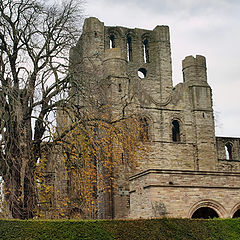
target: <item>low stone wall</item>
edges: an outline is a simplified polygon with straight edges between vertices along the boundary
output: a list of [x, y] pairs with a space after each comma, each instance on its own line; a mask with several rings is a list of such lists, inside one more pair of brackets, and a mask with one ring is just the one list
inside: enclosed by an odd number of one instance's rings
[[195, 211], [201, 207], [209, 207], [215, 210], [220, 217], [225, 218], [231, 218], [236, 211], [240, 208], [240, 173], [220, 172], [198, 171], [170, 170], [156, 170], [148, 170], [135, 175], [130, 178], [130, 200], [131, 204], [130, 209], [130, 218], [148, 218], [165, 216], [170, 217], [179, 217], [190, 218]]

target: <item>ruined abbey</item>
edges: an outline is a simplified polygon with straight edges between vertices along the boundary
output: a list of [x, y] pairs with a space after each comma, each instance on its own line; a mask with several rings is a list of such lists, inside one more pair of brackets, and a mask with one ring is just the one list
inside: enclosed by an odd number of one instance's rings
[[[86, 69], [89, 73], [93, 67], [96, 76], [105, 79], [109, 79], [115, 84], [111, 86], [110, 94], [113, 108], [112, 117], [114, 118], [121, 114], [128, 94], [132, 94], [133, 104], [129, 104], [125, 109], [125, 114], [135, 112], [140, 116], [148, 139], [151, 150], [147, 159], [142, 159], [136, 171], [126, 178], [120, 177], [114, 190], [114, 194], [111, 199], [106, 198], [99, 205], [99, 218], [149, 218], [160, 217], [207, 218], [211, 217], [230, 218], [240, 216], [240, 139], [229, 137], [216, 137], [215, 132], [211, 88], [207, 81], [206, 57], [199, 55], [186, 57], [182, 62], [183, 82], [173, 86], [172, 79], [172, 68], [169, 30], [168, 26], [156, 26], [153, 30], [135, 29], [107, 26], [96, 18], [92, 17], [85, 20], [81, 37], [78, 44], [71, 50], [70, 57], [72, 61], [80, 63], [78, 68]], [[84, 78], [82, 71], [78, 78]], [[125, 175], [124, 171], [120, 174]]]

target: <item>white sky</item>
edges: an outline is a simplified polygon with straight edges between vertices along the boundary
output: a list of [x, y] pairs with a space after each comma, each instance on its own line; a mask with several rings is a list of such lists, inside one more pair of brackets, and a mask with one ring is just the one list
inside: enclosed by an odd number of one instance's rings
[[240, 98], [240, 0], [118, 0], [86, 0], [85, 13], [88, 16], [93, 16], [98, 18], [108, 26], [122, 26], [132, 28], [136, 27], [151, 30], [157, 25], [168, 25], [170, 29], [171, 44], [173, 67], [173, 79], [174, 85], [182, 81], [181, 62], [187, 55], [203, 55], [207, 58], [208, 74], [208, 82], [212, 88], [213, 92], [213, 101], [217, 119], [216, 135], [221, 136], [231, 136], [240, 137], [240, 107], [239, 109]]

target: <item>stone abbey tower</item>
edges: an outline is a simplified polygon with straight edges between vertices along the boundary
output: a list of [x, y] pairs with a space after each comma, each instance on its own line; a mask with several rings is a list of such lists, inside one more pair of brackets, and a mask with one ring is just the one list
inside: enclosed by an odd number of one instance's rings
[[141, 118], [144, 123], [151, 148], [148, 159], [143, 159], [139, 164], [138, 170], [127, 179], [118, 183], [114, 193], [113, 199], [102, 203], [99, 208], [100, 218], [129, 218], [174, 217], [235, 217], [240, 215], [240, 139], [236, 138], [215, 136], [211, 86], [207, 83], [206, 60], [204, 56], [188, 56], [182, 61], [183, 82], [174, 87], [172, 83], [172, 67], [169, 28], [165, 26], [156, 26], [154, 30], [130, 29], [123, 27], [112, 27], [106, 26], [96, 18], [91, 17], [85, 20], [82, 35], [77, 45], [71, 50], [70, 57], [72, 62], [78, 63], [79, 75], [75, 73], [76, 80], [85, 78], [84, 71], [91, 72], [97, 79], [110, 79], [114, 84], [110, 90], [113, 109], [113, 118], [122, 113], [124, 105], [131, 94], [133, 103], [126, 105], [125, 114], [136, 112]]

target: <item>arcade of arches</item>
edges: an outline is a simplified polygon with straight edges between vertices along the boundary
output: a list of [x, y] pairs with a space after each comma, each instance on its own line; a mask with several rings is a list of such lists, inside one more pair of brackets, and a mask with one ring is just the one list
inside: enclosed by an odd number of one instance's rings
[[[218, 218], [220, 217], [216, 210], [212, 209], [214, 208], [206, 207], [201, 207], [199, 208], [195, 211], [194, 212], [191, 217], [191, 218], [196, 219], [209, 219]], [[238, 211], [235, 211], [232, 217], [233, 218], [239, 218], [240, 216], [240, 209], [236, 210]]]

